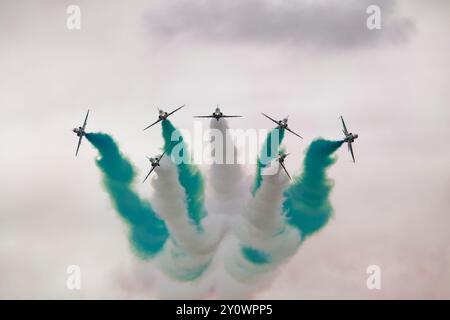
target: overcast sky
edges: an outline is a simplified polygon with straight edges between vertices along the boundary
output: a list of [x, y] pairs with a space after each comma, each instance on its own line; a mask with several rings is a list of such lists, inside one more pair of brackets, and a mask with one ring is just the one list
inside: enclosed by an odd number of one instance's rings
[[[143, 133], [142, 128], [154, 120], [156, 107], [171, 108], [186, 103], [186, 108], [173, 116], [173, 123], [182, 129], [193, 130], [192, 114], [211, 113], [216, 103], [229, 113], [244, 115], [230, 124], [236, 128], [270, 129], [272, 125], [259, 114], [263, 111], [279, 119], [289, 114], [290, 125], [303, 134], [305, 142], [288, 135], [284, 141], [291, 155], [287, 167], [294, 173], [300, 169], [305, 149], [312, 139], [319, 136], [336, 139], [342, 135], [338, 116], [344, 115], [348, 126], [360, 136], [354, 147], [357, 161], [354, 165], [344, 147], [338, 151], [338, 161], [328, 173], [336, 181], [331, 200], [335, 209], [333, 219], [320, 233], [310, 238], [290, 261], [279, 269], [271, 286], [255, 298], [450, 298], [449, 194], [450, 190], [450, 107], [450, 44], [448, 36], [450, 25], [450, 3], [446, 1], [333, 0], [163, 1], [49, 1], [0, 0], [0, 105], [1, 125], [0, 172], [3, 182], [0, 187], [0, 298], [156, 298], [161, 296], [158, 281], [164, 281], [151, 264], [140, 264], [130, 251], [124, 225], [112, 209], [107, 195], [100, 185], [100, 174], [94, 163], [96, 151], [85, 141], [75, 159], [76, 138], [71, 130], [82, 123], [87, 108], [91, 109], [88, 130], [111, 133], [142, 174], [148, 167], [145, 157], [157, 152], [162, 145], [159, 128]], [[66, 287], [66, 267], [72, 263], [82, 267], [82, 291], [69, 291]], [[382, 290], [366, 289], [366, 267], [373, 263], [382, 268]], [[366, 29], [366, 9], [369, 4], [379, 4], [382, 14], [382, 30]], [[81, 7], [81, 30], [68, 30], [66, 9], [72, 3]], [[148, 283], [134, 281], [133, 274], [148, 269]], [[148, 186], [137, 186], [144, 196], [152, 192]]]

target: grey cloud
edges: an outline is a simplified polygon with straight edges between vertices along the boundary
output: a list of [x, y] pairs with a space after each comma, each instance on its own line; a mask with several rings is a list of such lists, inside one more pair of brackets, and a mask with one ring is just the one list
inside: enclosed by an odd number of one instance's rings
[[[369, 45], [377, 41], [398, 42], [406, 40], [414, 28], [414, 24], [411, 19], [398, 17], [395, 0], [340, 0], [315, 1], [296, 0], [277, 2], [266, 0], [241, 0], [189, 1], [181, 0], [149, 13], [146, 17], [146, 21], [152, 33], [166, 37], [186, 35], [205, 41], [220, 42], [236, 42], [265, 44], [284, 43], [300, 46], [333, 47], [343, 48]], [[366, 26], [366, 20], [368, 16], [365, 9], [372, 4], [379, 5], [382, 13], [382, 30], [368, 30]]]

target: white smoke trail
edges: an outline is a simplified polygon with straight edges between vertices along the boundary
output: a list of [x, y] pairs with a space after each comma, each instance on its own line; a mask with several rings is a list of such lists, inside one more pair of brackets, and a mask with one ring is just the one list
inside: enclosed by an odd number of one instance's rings
[[[234, 225], [234, 231], [238, 241], [234, 241], [230, 244], [225, 261], [225, 268], [232, 278], [242, 283], [246, 283], [253, 287], [257, 287], [259, 282], [266, 282], [270, 277], [270, 273], [284, 261], [295, 253], [301, 242], [301, 237], [297, 229], [288, 225], [282, 212], [283, 192], [287, 186], [289, 181], [285, 174], [279, 165], [276, 174], [264, 176], [261, 186], [253, 198], [248, 201], [244, 214]], [[264, 256], [253, 259], [244, 253], [244, 248], [248, 248], [249, 251]]]
[[228, 234], [223, 240], [216, 257], [220, 262], [220, 267], [216, 269], [214, 280], [214, 294], [217, 299], [248, 299], [252, 297], [252, 295], [266, 287], [269, 284], [273, 277], [271, 273], [262, 274], [256, 279], [239, 279], [239, 277], [235, 277], [226, 269], [223, 267], [228, 263], [225, 261], [232, 259], [233, 257], [232, 253], [240, 251], [239, 240], [234, 234]]
[[[210, 125], [212, 131], [213, 159], [232, 159], [234, 163], [213, 163], [210, 168], [207, 182], [211, 193], [208, 199], [214, 199], [212, 203], [207, 203], [217, 213], [225, 215], [230, 225], [230, 231], [222, 241], [215, 259], [221, 266], [215, 270], [215, 296], [222, 298], [249, 298], [255, 292], [268, 285], [273, 277], [273, 271], [281, 261], [294, 254], [300, 243], [300, 236], [298, 230], [287, 225], [282, 212], [283, 192], [288, 184], [288, 179], [284, 173], [280, 171], [281, 166], [275, 166], [275, 174], [264, 176], [262, 184], [255, 196], [251, 198], [250, 186], [246, 185], [242, 168], [237, 162], [237, 150], [228, 131], [229, 127], [224, 118], [218, 121], [212, 119]], [[262, 251], [270, 255], [270, 263], [264, 264], [257, 264], [250, 261], [244, 256], [242, 251], [244, 247]], [[214, 130], [220, 131], [218, 136], [214, 135]], [[217, 143], [219, 138], [223, 139], [222, 143]], [[269, 170], [274, 168], [269, 166]]]
[[210, 123], [211, 135], [211, 156], [214, 161], [210, 166], [206, 181], [208, 188], [209, 195], [207, 198], [207, 205], [213, 213], [223, 214], [229, 217], [235, 215], [242, 213], [242, 205], [250, 195], [247, 191], [248, 187], [245, 184], [243, 171], [241, 165], [237, 163], [237, 150], [232, 137], [229, 133], [229, 126], [225, 119], [216, 120], [212, 119]]
[[196, 226], [190, 223], [186, 207], [186, 199], [184, 191], [179, 183], [176, 168], [169, 157], [163, 157], [160, 162], [161, 166], [155, 169], [157, 176], [152, 179], [152, 185], [154, 189], [152, 203], [155, 209], [164, 220], [171, 236], [169, 240], [165, 244], [163, 252], [158, 256], [158, 260], [164, 272], [171, 277], [177, 280], [186, 281], [192, 281], [205, 272], [211, 262], [213, 255], [223, 236], [225, 229], [220, 216], [207, 216], [202, 221], [203, 230], [198, 230]]

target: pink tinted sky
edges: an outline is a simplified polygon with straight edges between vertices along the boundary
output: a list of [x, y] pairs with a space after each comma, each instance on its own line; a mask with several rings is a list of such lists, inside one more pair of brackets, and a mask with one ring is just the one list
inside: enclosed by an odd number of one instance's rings
[[[314, 137], [338, 138], [341, 134], [337, 116], [345, 115], [349, 126], [361, 135], [355, 149], [358, 164], [354, 165], [344, 149], [338, 151], [339, 162], [329, 171], [336, 184], [331, 198], [335, 211], [332, 221], [318, 234], [307, 241], [290, 261], [280, 268], [271, 286], [255, 296], [262, 298], [450, 298], [449, 195], [450, 188], [449, 103], [450, 5], [447, 1], [379, 1], [386, 24], [378, 34], [370, 33], [364, 25], [366, 1], [323, 1], [322, 11], [311, 10], [311, 1], [291, 1], [289, 10], [266, 10], [265, 1], [248, 1], [243, 7], [228, 5], [229, 1], [214, 1], [218, 5], [200, 5], [204, 1], [191, 1], [188, 6], [167, 5], [165, 1], [136, 1], [127, 5], [119, 1], [77, 1], [82, 11], [82, 30], [67, 31], [65, 10], [72, 1], [0, 1], [0, 101], [2, 148], [0, 222], [1, 298], [76, 298], [157, 297], [157, 287], [148, 288], [130, 280], [133, 270], [141, 268], [129, 250], [125, 228], [110, 206], [108, 198], [99, 184], [100, 176], [94, 164], [95, 151], [85, 142], [78, 158], [74, 159], [75, 138], [70, 130], [81, 121], [88, 106], [92, 109], [90, 128], [112, 133], [124, 151], [142, 172], [148, 167], [144, 155], [156, 153], [162, 141], [158, 133], [142, 134], [141, 130], [155, 114], [155, 106], [187, 105], [186, 110], [174, 117], [174, 123], [181, 128], [193, 130], [191, 115], [209, 112], [218, 102], [227, 112], [244, 114], [244, 119], [232, 122], [233, 126], [247, 128], [267, 128], [271, 126], [259, 113], [266, 112], [279, 118], [289, 114], [291, 123], [307, 137], [305, 143], [288, 136], [286, 147], [292, 154], [289, 164], [291, 172], [298, 172], [307, 143]], [[75, 292], [66, 290], [66, 266], [79, 264], [83, 271], [83, 290]], [[382, 290], [367, 291], [365, 269], [370, 263], [382, 267]], [[148, 276], [151, 281], [160, 274], [151, 269]], [[141, 193], [148, 193], [144, 186], [139, 186]]]

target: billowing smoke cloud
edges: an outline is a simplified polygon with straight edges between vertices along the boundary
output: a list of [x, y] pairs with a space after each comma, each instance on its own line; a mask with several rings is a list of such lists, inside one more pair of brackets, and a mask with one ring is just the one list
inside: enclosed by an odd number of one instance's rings
[[[275, 166], [276, 171], [264, 175], [263, 171], [276, 162], [275, 157], [279, 152], [284, 135], [283, 130], [274, 129], [268, 135], [258, 159], [257, 172], [252, 190], [243, 186], [242, 169], [238, 164], [212, 164], [208, 176], [211, 181], [213, 202], [218, 202], [214, 214], [207, 215], [204, 203], [204, 181], [198, 169], [189, 162], [188, 150], [178, 130], [168, 121], [163, 121], [163, 135], [167, 157], [163, 157], [151, 181], [154, 192], [151, 202], [155, 211], [138, 197], [131, 187], [134, 176], [133, 167], [121, 154], [111, 137], [104, 134], [88, 134], [88, 140], [101, 152], [97, 163], [104, 175], [103, 181], [117, 211], [130, 225], [132, 245], [141, 258], [155, 257], [155, 261], [162, 271], [173, 283], [174, 293], [164, 297], [190, 298], [190, 294], [200, 297], [214, 296], [224, 298], [247, 298], [270, 283], [278, 267], [296, 253], [305, 238], [325, 225], [332, 213], [329, 197], [332, 187], [331, 180], [327, 178], [326, 169], [336, 161], [331, 155], [342, 145], [343, 141], [330, 141], [319, 139], [312, 142], [307, 151], [304, 162], [304, 171], [292, 184], [280, 166]], [[220, 151], [225, 160], [230, 149], [236, 154], [236, 149], [227, 131], [228, 126], [225, 120], [212, 120], [210, 129], [216, 129], [224, 140]], [[227, 203], [226, 210], [220, 209], [222, 201]], [[241, 196], [245, 189], [250, 197]]]
[[286, 199], [283, 205], [283, 209], [290, 224], [298, 228], [301, 232], [303, 237], [307, 237], [317, 231], [325, 225], [329, 219], [332, 213], [332, 207], [329, 199], [329, 195], [333, 185], [332, 180], [328, 179], [326, 175], [326, 169], [336, 161], [331, 155], [342, 145], [343, 141], [330, 141], [321, 139], [317, 139], [311, 143], [305, 156], [303, 174], [286, 190], [285, 195]]
[[289, 181], [284, 172], [280, 171], [280, 166], [276, 174], [264, 176], [260, 187], [253, 197], [248, 201], [243, 215], [236, 224], [235, 231], [238, 240], [230, 249], [228, 258], [225, 263], [227, 271], [236, 279], [241, 282], [247, 282], [254, 285], [268, 272], [273, 271], [284, 260], [294, 254], [300, 243], [300, 234], [298, 230], [288, 225], [282, 212], [283, 199], [283, 192], [288, 185]]
[[204, 205], [204, 183], [203, 178], [198, 168], [191, 164], [190, 158], [187, 147], [180, 132], [175, 128], [169, 120], [162, 121], [162, 132], [165, 144], [164, 145], [165, 152], [174, 160], [177, 165], [179, 182], [184, 189], [185, 190], [189, 216], [193, 223], [201, 229], [200, 220], [207, 215]]
[[[189, 207], [189, 201], [193, 199], [198, 202], [203, 201], [203, 181], [199, 179], [199, 173], [193, 166], [183, 165], [176, 166], [169, 160], [172, 148], [167, 148], [168, 156], [161, 160], [162, 166], [155, 169], [159, 177], [151, 182], [155, 191], [153, 202], [158, 216], [149, 204], [142, 201], [132, 188], [135, 173], [132, 165], [120, 152], [117, 145], [109, 135], [98, 133], [87, 135], [87, 139], [97, 148], [100, 154], [97, 164], [104, 174], [104, 185], [113, 202], [114, 207], [130, 226], [131, 232], [130, 240], [138, 256], [145, 258], [152, 257], [159, 253], [158, 261], [164, 273], [170, 277], [179, 281], [192, 281], [203, 275], [209, 266], [215, 249], [219, 242], [223, 233], [221, 225], [216, 218], [205, 219], [204, 227], [198, 228], [199, 224], [187, 213], [188, 209], [195, 210], [204, 207], [202, 203]], [[183, 143], [184, 152], [188, 151]], [[165, 224], [159, 217], [164, 218]]]
[[[212, 119], [210, 123], [211, 135], [211, 147], [212, 145], [211, 156], [213, 161], [210, 167], [208, 179], [211, 195], [209, 205], [214, 213], [222, 213], [228, 216], [242, 213], [242, 206], [240, 205], [244, 199], [248, 198], [248, 188], [245, 182], [243, 169], [238, 162], [237, 150], [232, 137], [229, 132], [228, 122], [223, 118], [219, 121]], [[242, 201], [237, 201], [238, 198]]]
[[219, 244], [224, 232], [223, 224], [218, 216], [206, 217], [202, 220], [202, 228], [200, 231], [190, 218], [187, 209], [187, 199], [185, 191], [179, 182], [177, 169], [168, 157], [161, 160], [161, 166], [156, 168], [157, 175], [152, 181], [152, 188], [155, 190], [152, 201], [156, 210], [165, 221], [171, 236], [164, 251], [159, 258], [159, 261], [163, 271], [171, 277], [180, 281], [192, 281], [203, 275], [211, 263], [214, 254], [216, 249]]
[[138, 256], [145, 258], [149, 258], [160, 252], [168, 237], [168, 233], [165, 224], [157, 215], [150, 205], [150, 204], [142, 200], [133, 189], [132, 184], [135, 177], [135, 170], [129, 161], [121, 154], [117, 145], [114, 141], [111, 136], [101, 133], [90, 133], [85, 136], [99, 152], [100, 156], [96, 161], [97, 165], [103, 173], [103, 183], [111, 199], [113, 206], [120, 215], [130, 227], [130, 240], [133, 248]]
[[[233, 289], [240, 290], [242, 295], [242, 284], [246, 284], [247, 288], [258, 290], [270, 283], [271, 276], [278, 266], [295, 254], [303, 240], [309, 235], [325, 225], [332, 213], [332, 208], [329, 202], [329, 194], [333, 185], [326, 175], [326, 168], [336, 161], [330, 156], [342, 145], [343, 141], [330, 141], [318, 139], [309, 146], [304, 163], [304, 170], [301, 176], [286, 190], [288, 179], [279, 165], [276, 174], [261, 176], [259, 186], [253, 197], [248, 203], [244, 213], [235, 227], [236, 239], [229, 244], [225, 264], [225, 269], [229, 276], [229, 281], [219, 283], [222, 292], [228, 293], [225, 297], [232, 297]], [[268, 142], [272, 138], [270, 133], [262, 150], [266, 149]], [[251, 294], [253, 290], [247, 290], [247, 295]]]

